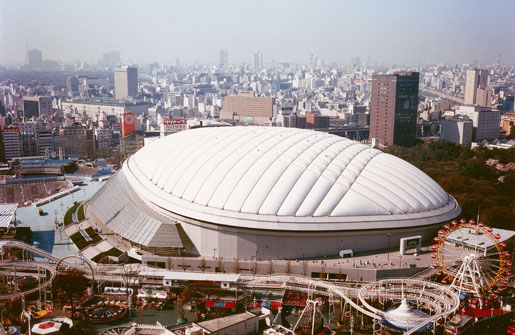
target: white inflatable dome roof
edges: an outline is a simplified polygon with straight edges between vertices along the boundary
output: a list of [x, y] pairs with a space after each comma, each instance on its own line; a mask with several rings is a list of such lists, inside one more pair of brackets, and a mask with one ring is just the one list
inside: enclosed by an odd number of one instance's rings
[[188, 217], [196, 217], [202, 214], [241, 219], [250, 216], [257, 220], [281, 222], [316, 221], [321, 222], [343, 217], [392, 216], [412, 214], [417, 218], [426, 217], [428, 212], [439, 215], [455, 211], [459, 206], [437, 183], [419, 169], [403, 160], [352, 140], [321, 132], [291, 128], [269, 127], [209, 127], [185, 131], [170, 135], [142, 148], [126, 162], [124, 169], [133, 188], [142, 193], [144, 198], [160, 207]]

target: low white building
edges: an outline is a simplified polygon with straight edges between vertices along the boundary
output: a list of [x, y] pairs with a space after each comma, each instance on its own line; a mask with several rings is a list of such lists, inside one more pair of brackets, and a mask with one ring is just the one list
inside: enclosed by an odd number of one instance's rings
[[103, 115], [114, 115], [120, 118], [123, 113], [129, 111], [137, 116], [148, 112], [149, 107], [148, 103], [141, 101], [124, 100], [103, 98], [96, 98], [94, 99], [76, 99], [72, 101], [63, 101], [61, 104], [63, 112], [67, 112], [79, 114], [86, 114], [88, 117], [93, 119]]
[[490, 109], [492, 108], [482, 107], [475, 105], [464, 105], [459, 107], [459, 109], [456, 114], [465, 115], [473, 122], [473, 142], [480, 142], [484, 140], [491, 140], [498, 139], [500, 130], [501, 111]]
[[463, 145], [468, 148], [470, 148], [472, 142], [473, 128], [473, 121], [467, 116], [458, 115], [448, 120], [442, 120], [441, 125], [441, 133], [440, 140], [442, 141], [455, 143]]
[[258, 333], [259, 329], [259, 324], [261, 320], [266, 320], [266, 323], [269, 327], [272, 315], [269, 309], [261, 308], [237, 314], [201, 322], [195, 323], [185, 327], [176, 327], [180, 329], [171, 328], [172, 334], [182, 334], [201, 335], [205, 334], [216, 335], [241, 335]]

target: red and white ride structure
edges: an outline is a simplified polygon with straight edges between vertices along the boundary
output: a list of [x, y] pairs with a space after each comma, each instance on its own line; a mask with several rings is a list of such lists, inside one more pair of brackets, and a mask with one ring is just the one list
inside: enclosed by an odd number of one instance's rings
[[460, 294], [464, 292], [471, 293], [478, 297], [495, 294], [503, 291], [502, 286], [508, 285], [508, 280], [512, 275], [510, 271], [511, 266], [510, 255], [505, 249], [507, 244], [500, 241], [501, 236], [494, 233], [493, 229], [480, 222], [476, 224], [474, 220], [467, 221], [461, 218], [460, 222], [453, 221], [449, 224], [445, 224], [434, 239], [433, 252], [432, 258], [436, 260], [431, 267], [440, 269], [435, 275], [441, 279], [442, 284], [450, 284], [450, 288], [455, 290]]

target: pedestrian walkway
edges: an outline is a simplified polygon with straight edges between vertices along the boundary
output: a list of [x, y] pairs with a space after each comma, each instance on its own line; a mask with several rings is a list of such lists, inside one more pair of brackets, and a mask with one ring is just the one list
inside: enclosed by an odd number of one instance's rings
[[[19, 227], [30, 227], [32, 231], [32, 244], [50, 253], [54, 256], [60, 258], [70, 255], [79, 255], [78, 250], [68, 237], [65, 231], [57, 228], [55, 224], [55, 220], [62, 221], [67, 210], [73, 205], [75, 201], [82, 201], [91, 197], [104, 183], [96, 181], [80, 187], [80, 190], [71, 194], [65, 196], [37, 208], [33, 206], [19, 207], [16, 212], [16, 216], [20, 223]], [[42, 209], [46, 215], [39, 216], [38, 208]]]

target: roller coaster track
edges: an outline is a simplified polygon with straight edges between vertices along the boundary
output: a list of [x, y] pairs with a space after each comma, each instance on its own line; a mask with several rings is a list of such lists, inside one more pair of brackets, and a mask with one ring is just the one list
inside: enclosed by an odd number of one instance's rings
[[[459, 305], [459, 297], [454, 293], [447, 290], [442, 286], [434, 283], [421, 280], [405, 278], [393, 279], [370, 283], [359, 287], [339, 286], [329, 282], [291, 275], [251, 276], [242, 275], [240, 278], [240, 285], [251, 287], [255, 285], [261, 287], [268, 285], [272, 287], [277, 287], [281, 284], [283, 288], [299, 291], [307, 292], [319, 295], [330, 296], [328, 295], [338, 296], [351, 306], [360, 312], [374, 319], [381, 320], [385, 320], [385, 312], [374, 308], [365, 301], [368, 299], [376, 299], [385, 298], [385, 292], [371, 289], [372, 284], [380, 285], [384, 282], [395, 283], [398, 285], [414, 286], [418, 289], [413, 292], [405, 292], [393, 288], [392, 292], [388, 292], [387, 297], [398, 300], [404, 297], [421, 304], [432, 310], [436, 314], [426, 317], [410, 317], [398, 318], [398, 321], [405, 321], [417, 325], [404, 334], [410, 334], [423, 327], [428, 324], [455, 312]], [[358, 303], [351, 298], [357, 298]]]
[[[420, 279], [410, 278], [388, 279], [370, 283], [347, 283], [341, 286], [331, 282], [294, 275], [279, 274], [269, 275], [251, 275], [241, 274], [237, 286], [252, 288], [258, 287], [263, 288], [276, 288], [300, 291], [310, 294], [338, 297], [363, 314], [377, 320], [385, 320], [385, 312], [372, 307], [367, 301], [371, 299], [383, 299], [388, 298], [399, 300], [404, 297], [423, 305], [434, 314], [426, 317], [406, 317], [399, 321], [405, 321], [417, 325], [409, 330], [404, 334], [411, 334], [429, 323], [434, 322], [455, 312], [459, 305], [459, 298], [456, 293], [448, 291], [441, 285]], [[104, 266], [63, 262], [49, 253], [20, 241], [5, 240], [0, 242], [0, 248], [17, 248], [25, 250], [48, 260], [48, 262], [25, 262], [1, 263], [0, 267], [6, 267], [16, 264], [23, 268], [44, 268], [51, 272], [51, 278], [41, 285], [28, 291], [14, 293], [7, 295], [0, 295], [0, 299], [13, 298], [28, 294], [50, 285], [57, 272], [56, 267], [58, 263], [80, 270], [92, 277], [90, 267], [94, 269], [96, 281], [124, 281], [125, 270], [121, 267], [110, 265]], [[381, 288], [384, 284], [395, 285], [385, 293]], [[151, 268], [141, 264], [136, 271]], [[405, 290], [404, 286], [414, 288], [410, 291]], [[167, 270], [152, 268], [153, 271], [165, 271]], [[403, 285], [401, 290], [398, 285]]]
[[14, 268], [17, 266], [24, 269], [38, 270], [42, 268], [46, 270], [50, 273], [50, 278], [46, 278], [45, 282], [42, 283], [35, 287], [28, 290], [7, 294], [0, 294], [0, 300], [11, 299], [19, 298], [33, 293], [45, 288], [50, 285], [56, 276], [56, 272], [55, 265], [49, 264], [42, 262], [32, 262], [27, 261], [23, 262], [1, 263], [0, 268]]

